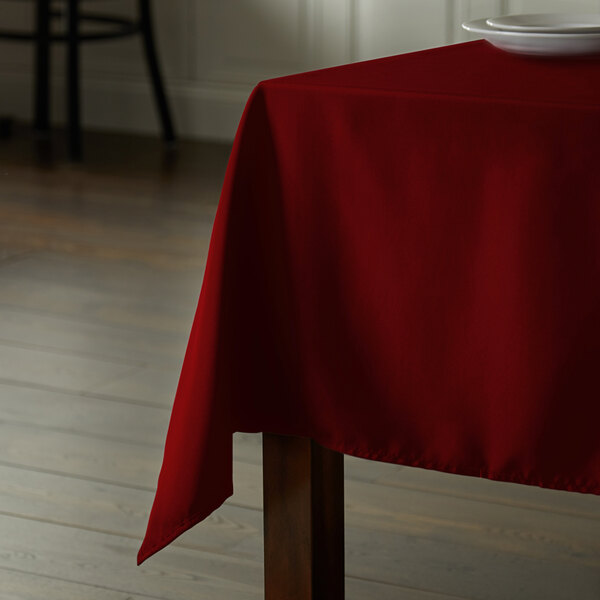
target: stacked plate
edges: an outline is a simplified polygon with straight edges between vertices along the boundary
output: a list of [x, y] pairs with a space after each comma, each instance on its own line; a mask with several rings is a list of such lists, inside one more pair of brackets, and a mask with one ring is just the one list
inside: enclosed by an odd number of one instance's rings
[[461, 24], [463, 28], [482, 37], [495, 46], [505, 51], [528, 55], [569, 56], [600, 54], [600, 14], [520, 14], [481, 19]]

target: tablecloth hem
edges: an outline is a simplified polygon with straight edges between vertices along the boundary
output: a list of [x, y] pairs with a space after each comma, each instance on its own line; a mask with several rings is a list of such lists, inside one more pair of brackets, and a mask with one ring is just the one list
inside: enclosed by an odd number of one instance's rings
[[219, 508], [229, 498], [233, 495], [233, 488], [230, 488], [227, 494], [218, 501], [214, 503], [211, 508], [201, 510], [191, 515], [182, 521], [170, 533], [151, 544], [147, 545], [145, 540], [142, 544], [137, 555], [137, 565], [139, 566], [146, 560], [161, 550], [172, 542], [186, 531], [206, 518], [213, 512]]
[[[554, 477], [549, 481], [536, 475], [504, 471], [493, 471], [472, 466], [444, 464], [431, 460], [425, 460], [419, 457], [396, 454], [383, 450], [376, 450], [349, 445], [345, 442], [330, 440], [320, 436], [306, 436], [328, 449], [360, 458], [378, 461], [454, 474], [483, 478], [498, 481], [528, 485], [534, 485], [542, 488], [600, 495], [600, 483], [583, 478]], [[179, 523], [168, 535], [161, 538], [150, 545], [143, 543], [138, 553], [137, 560], [138, 566], [150, 557], [165, 547], [186, 531], [209, 516], [213, 512], [219, 508], [233, 493], [232, 487], [226, 494], [209, 508], [194, 513]], [[246, 431], [246, 433], [261, 433], [254, 431]]]
[[356, 446], [350, 447], [343, 442], [326, 440], [313, 437], [314, 441], [329, 449], [360, 458], [392, 463], [400, 465], [421, 468], [454, 474], [470, 476], [505, 482], [536, 486], [549, 489], [600, 495], [600, 482], [593, 481], [582, 477], [574, 478], [556, 476], [551, 479], [547, 479], [533, 473], [528, 474], [509, 471], [493, 471], [488, 469], [472, 466], [444, 464], [431, 460], [425, 460], [419, 457], [411, 457], [387, 452], [361, 448]]

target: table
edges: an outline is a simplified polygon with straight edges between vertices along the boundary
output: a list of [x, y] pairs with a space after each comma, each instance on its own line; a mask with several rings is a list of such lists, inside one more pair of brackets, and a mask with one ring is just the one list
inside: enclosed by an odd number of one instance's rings
[[549, 488], [600, 495], [600, 377], [600, 84], [600, 59], [532, 59], [506, 54], [478, 41], [260, 82], [248, 101], [232, 151], [214, 226], [204, 280], [172, 413], [157, 492], [138, 562], [142, 562], [217, 508], [232, 492], [232, 435], [234, 431], [265, 432], [266, 598], [343, 598], [342, 454]]

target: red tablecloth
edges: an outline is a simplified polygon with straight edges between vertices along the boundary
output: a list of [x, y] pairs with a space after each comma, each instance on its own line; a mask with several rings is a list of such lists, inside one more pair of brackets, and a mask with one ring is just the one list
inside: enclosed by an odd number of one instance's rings
[[595, 494], [600, 492], [600, 60], [537, 60], [507, 55], [480, 41], [265, 81], [251, 95], [237, 133], [216, 218], [203, 286], [172, 414], [158, 487], [139, 561], [146, 559], [219, 506], [232, 492], [232, 431], [307, 435], [327, 447], [352, 455], [449, 472]]

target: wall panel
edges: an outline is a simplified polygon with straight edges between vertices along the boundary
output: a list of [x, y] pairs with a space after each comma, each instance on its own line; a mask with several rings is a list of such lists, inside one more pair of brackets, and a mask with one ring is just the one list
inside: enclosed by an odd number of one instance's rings
[[[183, 136], [231, 139], [248, 94], [259, 80], [289, 73], [464, 41], [471, 38], [459, 27], [462, 21], [508, 12], [569, 11], [600, 11], [600, 0], [168, 0], [155, 0], [157, 30], [163, 65], [179, 131]], [[83, 54], [84, 122], [88, 126], [154, 133], [158, 130], [139, 41], [133, 39], [86, 47]], [[34, 51], [29, 45], [0, 43], [0, 114], [27, 118], [31, 117], [31, 58]], [[2, 27], [31, 25], [33, 13], [31, 1], [0, 1], [0, 20]], [[53, 50], [53, 117], [58, 122], [64, 112], [63, 48]], [[135, 5], [133, 0], [81, 1], [89, 9], [131, 15]]]
[[355, 0], [353, 31], [354, 38], [353, 59], [367, 59], [437, 46], [448, 43], [447, 30], [448, 9], [451, 4], [438, 0]]
[[196, 79], [210, 82], [253, 83], [259, 79], [288, 73], [312, 65], [313, 55], [311, 46], [312, 4], [309, 0], [221, 0], [217, 2], [200, 3], [196, 16], [196, 38], [191, 46], [196, 52]]
[[508, 13], [538, 13], [561, 12], [578, 12], [582, 13], [597, 12], [600, 8], [600, 2], [597, 0], [507, 0]]

